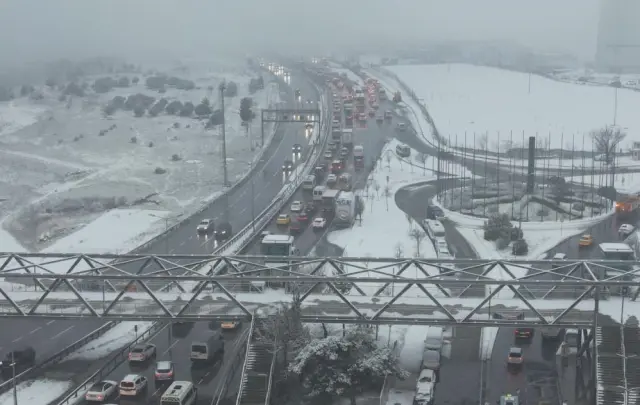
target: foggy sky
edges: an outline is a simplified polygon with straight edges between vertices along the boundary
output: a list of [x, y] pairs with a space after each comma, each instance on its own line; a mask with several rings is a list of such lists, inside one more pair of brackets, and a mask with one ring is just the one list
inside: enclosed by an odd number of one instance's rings
[[175, 57], [219, 51], [246, 54], [269, 51], [298, 53], [304, 51], [308, 54], [362, 47], [373, 48], [378, 44], [393, 44], [402, 40], [426, 42], [445, 40], [508, 40], [540, 50], [569, 52], [582, 58], [591, 59], [595, 51], [599, 9], [597, 0], [528, 0], [317, 0], [129, 0], [1, 0], [0, 8], [0, 64], [50, 59], [58, 57], [79, 58], [94, 56], [118, 56], [143, 58], [160, 55]]

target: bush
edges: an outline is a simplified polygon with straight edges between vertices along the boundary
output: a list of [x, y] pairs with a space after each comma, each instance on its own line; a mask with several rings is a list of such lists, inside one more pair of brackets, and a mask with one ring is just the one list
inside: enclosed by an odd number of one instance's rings
[[145, 111], [144, 107], [140, 106], [136, 106], [134, 109], [134, 113], [135, 117], [141, 117], [144, 115]]
[[523, 238], [523, 232], [521, 228], [517, 227], [513, 227], [510, 231], [510, 241], [515, 241]]
[[581, 202], [577, 202], [573, 204], [572, 205], [572, 209], [577, 211], [582, 212], [585, 210], [585, 204]]
[[14, 98], [11, 90], [5, 87], [0, 86], [0, 102], [10, 101]]
[[195, 107], [193, 103], [191, 102], [186, 102], [182, 107], [179, 113], [181, 117], [182, 116], [185, 117], [189, 117], [193, 114]]
[[174, 115], [181, 111], [183, 107], [183, 104], [179, 101], [176, 100], [171, 102], [166, 106], [165, 110], [167, 114]]
[[488, 220], [484, 224], [484, 240], [494, 241], [502, 236], [506, 236], [507, 239], [510, 239], [508, 235], [510, 234], [512, 226], [508, 216], [505, 212], [504, 214], [496, 214], [489, 216]]
[[81, 86], [74, 82], [68, 84], [65, 88], [63, 92], [64, 95], [71, 95], [79, 97], [84, 97], [85, 93]]
[[237, 84], [235, 82], [231, 81], [226, 84], [226, 87], [224, 91], [224, 96], [227, 97], [233, 97], [237, 96], [238, 92]]
[[125, 76], [118, 79], [117, 86], [123, 88], [129, 87], [130, 83], [129, 78]]
[[212, 114], [208, 122], [207, 123], [207, 128], [210, 128], [214, 126], [221, 125], [222, 125], [224, 117], [223, 111], [219, 109], [216, 109]]
[[151, 76], [146, 79], [145, 83], [147, 88], [154, 90], [158, 90], [163, 89], [166, 83], [166, 77], [162, 76]]
[[151, 107], [155, 101], [155, 98], [144, 94], [138, 93], [129, 96], [126, 100], [124, 106], [125, 110], [133, 110], [135, 107], [140, 106], [146, 109]]
[[180, 161], [181, 159], [181, 157], [177, 154], [173, 154], [171, 158], [171, 160], [175, 162], [176, 161]]
[[117, 81], [110, 77], [103, 77], [105, 78], [100, 78], [95, 81], [92, 87], [96, 93], [106, 93], [113, 89], [115, 87], [117, 87]]
[[512, 247], [512, 254], [515, 255], [524, 255], [528, 254], [528, 244], [525, 239], [520, 239], [516, 241], [515, 241]]
[[510, 242], [510, 240], [506, 238], [501, 236], [496, 241], [496, 247], [498, 250], [502, 250], [507, 248]]
[[154, 171], [155, 174], [165, 174], [167, 172], [166, 169], [164, 169], [160, 167], [156, 167]]
[[195, 107], [194, 111], [196, 116], [201, 117], [205, 117], [211, 114], [213, 112], [212, 111], [209, 105], [202, 103]]

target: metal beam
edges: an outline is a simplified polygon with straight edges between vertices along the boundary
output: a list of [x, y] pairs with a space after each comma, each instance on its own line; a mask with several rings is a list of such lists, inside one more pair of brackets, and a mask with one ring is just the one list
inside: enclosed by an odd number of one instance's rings
[[[588, 328], [600, 317], [599, 292], [608, 291], [608, 297], [617, 293], [633, 297], [640, 285], [637, 281], [640, 264], [635, 262], [607, 261], [523, 261], [362, 258], [175, 255], [99, 255], [65, 254], [49, 255], [0, 253], [0, 277], [6, 280], [0, 289], [0, 316], [79, 319], [92, 318], [127, 320], [158, 320], [250, 319], [253, 313], [269, 313], [269, 308], [290, 299], [287, 294], [289, 283], [306, 286], [302, 301], [302, 318], [307, 322], [393, 324], [432, 324], [477, 326], [548, 325]], [[269, 285], [285, 285], [284, 289], [254, 293], [251, 287], [254, 281], [265, 282]], [[476, 286], [485, 286], [485, 296], [468, 297], [465, 292]], [[266, 261], [289, 261], [292, 265], [273, 268]], [[222, 266], [233, 270], [219, 276], [210, 269]], [[167, 291], [167, 283], [179, 285], [175, 292]], [[87, 286], [102, 285], [102, 292]], [[215, 290], [204, 290], [207, 285], [215, 286]], [[406, 272], [413, 265], [415, 272]], [[446, 275], [437, 269], [446, 269]]]

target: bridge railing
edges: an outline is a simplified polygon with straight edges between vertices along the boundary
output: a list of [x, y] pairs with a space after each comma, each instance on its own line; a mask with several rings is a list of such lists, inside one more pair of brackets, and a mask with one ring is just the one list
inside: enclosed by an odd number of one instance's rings
[[247, 369], [247, 365], [249, 361], [250, 350], [253, 337], [256, 316], [253, 316], [249, 327], [249, 334], [247, 338], [247, 341], [245, 357], [240, 378], [240, 385], [237, 396], [236, 401], [236, 405], [240, 405], [244, 388], [245, 388], [245, 380]]

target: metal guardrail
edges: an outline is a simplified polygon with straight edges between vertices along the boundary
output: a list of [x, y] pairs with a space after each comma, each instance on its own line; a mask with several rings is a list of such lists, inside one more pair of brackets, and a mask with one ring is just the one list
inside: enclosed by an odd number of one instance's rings
[[56, 399], [50, 403], [57, 402], [57, 405], [68, 405], [76, 402], [82, 399], [81, 397], [93, 384], [106, 378], [112, 372], [119, 367], [122, 363], [128, 359], [128, 354], [131, 348], [137, 344], [144, 342], [154, 337], [165, 329], [170, 324], [164, 323], [156, 323], [140, 334], [137, 339], [128, 344], [127, 346], [121, 349], [114, 355], [95, 372], [82, 383], [74, 388], [71, 392], [65, 395], [62, 400]]
[[[269, 377], [268, 385], [267, 390], [265, 397], [265, 405], [270, 405], [270, 399], [272, 390], [273, 382], [273, 373], [275, 369], [276, 360], [277, 358], [276, 351], [275, 349], [272, 355], [272, 361], [270, 366]], [[275, 347], [275, 343], [274, 341], [274, 345]]]
[[41, 362], [24, 371], [12, 378], [0, 384], [0, 394], [7, 392], [13, 388], [14, 380], [16, 385], [33, 377], [35, 373], [45, 368], [58, 363], [70, 354], [110, 330], [120, 322], [118, 321], [112, 321], [101, 326], [97, 329]]
[[240, 405], [245, 383], [244, 382], [245, 376], [247, 369], [247, 365], [249, 357], [250, 350], [251, 344], [255, 323], [256, 316], [252, 316], [252, 318], [250, 326], [250, 330], [249, 334], [247, 338], [247, 346], [245, 356], [245, 358], [242, 369], [242, 373], [240, 379], [240, 385], [237, 396], [236, 401], [236, 405]]

